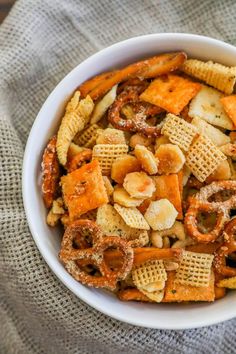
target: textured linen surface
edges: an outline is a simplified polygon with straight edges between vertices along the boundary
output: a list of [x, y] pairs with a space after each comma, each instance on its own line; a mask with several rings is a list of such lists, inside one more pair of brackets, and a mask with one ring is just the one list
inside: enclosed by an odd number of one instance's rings
[[236, 44], [236, 1], [185, 0], [147, 1], [104, 0], [100, 1], [86, 0], [19, 0], [0, 28], [0, 155], [1, 161], [0, 180], [1, 222], [0, 251], [0, 353], [55, 353], [59, 354], [72, 353], [229, 353], [235, 353], [236, 319], [206, 328], [184, 331], [172, 331], [145, 329], [121, 323], [102, 314], [83, 303], [59, 282], [42, 259], [29, 232], [23, 208], [21, 192], [21, 169], [24, 147], [32, 124], [40, 107], [52, 89], [70, 70], [87, 57], [100, 49], [113, 43], [136, 35], [159, 32], [184, 32], [204, 34]]

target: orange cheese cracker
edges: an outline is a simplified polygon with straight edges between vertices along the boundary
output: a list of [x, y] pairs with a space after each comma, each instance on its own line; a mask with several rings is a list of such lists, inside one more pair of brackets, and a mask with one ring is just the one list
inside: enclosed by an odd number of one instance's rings
[[212, 270], [209, 285], [206, 287], [197, 287], [189, 285], [182, 285], [175, 282], [176, 275], [175, 271], [170, 271], [172, 272], [168, 272], [168, 277], [166, 283], [164, 299], [163, 298], [162, 302], [173, 302], [196, 301], [207, 301], [209, 302], [214, 301], [215, 297], [214, 282], [214, 273]]
[[72, 221], [78, 218], [83, 214], [102, 205], [103, 204], [108, 202], [108, 198], [101, 171], [98, 161], [95, 160], [74, 171], [61, 178], [62, 191], [65, 204], [67, 207], [69, 212], [69, 216]]
[[235, 127], [236, 125], [236, 95], [230, 95], [232, 96], [227, 96], [220, 99], [221, 102], [225, 111], [229, 118], [233, 121]]
[[173, 205], [178, 212], [177, 220], [178, 218], [179, 220], [183, 219], [182, 207], [180, 189], [179, 182], [179, 178], [178, 174], [169, 174], [171, 175], [167, 175], [155, 176], [153, 177], [154, 183], [155, 181], [156, 190], [154, 193], [154, 199], [157, 200], [165, 198], [169, 200]]
[[197, 94], [201, 87], [201, 84], [191, 81], [176, 75], [167, 75], [155, 79], [141, 95], [140, 98], [145, 101], [158, 106], [164, 109], [168, 112], [175, 114], [179, 114], [192, 98]]

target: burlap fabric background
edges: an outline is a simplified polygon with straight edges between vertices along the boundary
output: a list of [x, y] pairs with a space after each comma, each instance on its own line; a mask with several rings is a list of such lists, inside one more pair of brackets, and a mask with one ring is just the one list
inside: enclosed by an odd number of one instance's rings
[[236, 44], [236, 1], [185, 0], [147, 1], [104, 0], [100, 1], [86, 0], [18, 0], [10, 15], [0, 27], [0, 146], [1, 152], [0, 187], [1, 219], [0, 253], [0, 353], [55, 353], [59, 354], [74, 353], [235, 353], [236, 319], [207, 328], [185, 331], [168, 331], [144, 329], [124, 324], [109, 318], [92, 309], [78, 299], [59, 282], [42, 259], [35, 245], [28, 229], [22, 204], [21, 187], [21, 167], [25, 143], [32, 124], [40, 107], [52, 89], [70, 70], [87, 57], [98, 50], [115, 42], [136, 35], [156, 32], [179, 31], [208, 35]]

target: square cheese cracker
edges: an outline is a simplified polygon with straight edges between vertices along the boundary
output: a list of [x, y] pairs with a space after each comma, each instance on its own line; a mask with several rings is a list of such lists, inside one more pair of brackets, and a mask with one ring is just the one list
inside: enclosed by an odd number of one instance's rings
[[192, 98], [197, 94], [201, 87], [201, 84], [191, 81], [179, 76], [175, 75], [168, 75], [166, 76], [162, 76], [154, 80], [148, 87], [141, 95], [140, 98], [145, 101], [158, 106], [164, 109], [168, 112], [175, 114], [179, 114]]
[[100, 206], [103, 204], [108, 202], [108, 198], [101, 171], [98, 161], [95, 160], [68, 174], [62, 177], [61, 180], [63, 199], [68, 209], [70, 219], [74, 220], [78, 218], [83, 214]]

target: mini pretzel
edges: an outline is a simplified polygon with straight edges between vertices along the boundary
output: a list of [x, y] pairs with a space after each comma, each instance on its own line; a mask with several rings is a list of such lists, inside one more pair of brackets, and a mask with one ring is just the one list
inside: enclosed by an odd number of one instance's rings
[[134, 249], [134, 265], [136, 266], [141, 264], [150, 260], [155, 260], [160, 259], [164, 260], [167, 259], [176, 260], [180, 260], [182, 256], [183, 250], [181, 249], [170, 249], [172, 248], [166, 249], [158, 249], [154, 247], [146, 247], [144, 248], [138, 248]]
[[224, 237], [225, 241], [221, 247], [215, 252], [214, 265], [217, 272], [227, 277], [232, 277], [236, 276], [236, 268], [231, 267], [226, 265], [226, 257], [231, 254], [231, 253], [236, 252], [236, 239], [235, 241], [234, 236], [236, 233], [236, 218], [233, 218], [226, 226], [224, 232]]
[[[101, 80], [101, 76], [98, 77], [100, 83], [96, 86], [94, 84], [90, 85], [95, 87], [89, 91], [89, 94], [93, 101], [94, 101], [100, 98], [115, 85], [122, 82], [136, 77], [143, 78], [151, 78], [171, 72], [179, 68], [183, 63], [186, 59], [186, 54], [183, 52], [179, 52], [175, 53], [168, 53], [155, 56], [129, 65], [120, 70], [111, 73], [113, 74], [104, 80]], [[88, 82], [86, 86], [90, 86]], [[94, 79], [90, 80], [90, 83]]]
[[[215, 182], [200, 189], [200, 192], [190, 199], [190, 205], [187, 211], [185, 218], [185, 226], [188, 233], [192, 238], [196, 239], [199, 243], [210, 242], [214, 242], [220, 235], [223, 229], [225, 224], [229, 219], [229, 215], [230, 209], [236, 205], [236, 195], [231, 196], [228, 200], [224, 201], [210, 202], [207, 200], [213, 195], [221, 191], [228, 190], [232, 190], [236, 191], [236, 181], [221, 181], [219, 182]], [[209, 232], [204, 234], [198, 230], [197, 223], [197, 216], [200, 211], [211, 213], [216, 212], [217, 214], [217, 221], [215, 227]]]
[[115, 71], [111, 72], [106, 72], [98, 75], [86, 81], [80, 85], [78, 89], [80, 92], [81, 93], [81, 97], [85, 98], [89, 93], [90, 91], [94, 89], [99, 85], [105, 80], [106, 80], [115, 74]]
[[[153, 105], [147, 102], [141, 101], [139, 101], [132, 104], [132, 109], [134, 113], [139, 113], [141, 109], [145, 115], [150, 116], [156, 115], [164, 111], [163, 110], [160, 106]], [[134, 78], [124, 82], [123, 84], [119, 86], [118, 94], [119, 92], [119, 94], [123, 91], [131, 88], [136, 89], [138, 89], [139, 94], [146, 89], [149, 84], [149, 82], [145, 80], [142, 80], [138, 78]]]
[[44, 202], [47, 208], [50, 208], [56, 196], [59, 184], [60, 172], [59, 162], [57, 157], [56, 146], [57, 139], [55, 135], [50, 140], [47, 146], [44, 151], [42, 163], [42, 190]]
[[88, 149], [85, 150], [80, 152], [74, 156], [71, 160], [67, 162], [67, 167], [68, 173], [69, 173], [75, 170], [80, 167], [81, 167], [82, 163], [87, 161], [88, 163], [92, 158], [92, 150]]
[[103, 237], [103, 233], [98, 225], [94, 222], [90, 220], [83, 219], [77, 221], [70, 225], [70, 226], [66, 231], [63, 237], [62, 245], [62, 249], [63, 248], [69, 249], [71, 243], [72, 241], [72, 245], [76, 245], [74, 249], [87, 249], [91, 247]]
[[[133, 248], [134, 253], [133, 266], [137, 266], [149, 261], [154, 260], [170, 260], [179, 261], [181, 258], [184, 250], [175, 248], [175, 249], [171, 248], [165, 249], [160, 249], [153, 247], [136, 247], [138, 248]], [[121, 253], [117, 250], [107, 250], [104, 256], [106, 261], [110, 266], [115, 267], [119, 266], [121, 262], [122, 258], [122, 257]]]
[[[103, 236], [101, 230], [95, 222], [88, 220], [78, 220], [68, 226], [64, 234], [62, 242], [62, 247], [59, 256], [68, 272], [78, 281], [86, 285], [99, 288], [101, 287], [113, 290], [115, 289], [118, 280], [122, 280], [127, 276], [132, 267], [133, 261], [133, 250], [127, 243], [127, 242], [119, 237], [113, 236]], [[123, 261], [119, 268], [111, 270], [104, 260], [104, 252], [110, 247], [119, 249], [122, 255]], [[94, 276], [89, 274], [84, 270], [82, 264], [89, 264], [96, 266], [99, 270], [102, 276]], [[91, 239], [92, 247], [86, 248], [75, 248], [74, 245], [79, 239], [80, 246], [84, 246], [87, 247], [87, 241], [80, 237], [83, 233], [88, 231], [91, 235]]]
[[134, 86], [138, 86], [143, 88], [143, 90], [145, 90], [149, 84], [149, 82], [145, 80], [141, 80], [140, 78], [136, 77], [125, 81], [118, 86], [117, 93], [119, 94], [124, 90], [128, 88], [126, 87]]
[[133, 111], [138, 114], [141, 110], [146, 116], [153, 116], [163, 112], [164, 111], [161, 107], [154, 105], [153, 105], [149, 103], [140, 101], [141, 102], [137, 102], [132, 105]]
[[132, 103], [140, 105], [139, 96], [140, 88], [136, 86], [132, 87], [129, 87], [120, 94], [114, 102], [110, 108], [108, 114], [108, 119], [111, 124], [116, 128], [121, 130], [133, 132], [139, 132], [150, 137], [155, 137], [159, 135], [161, 130], [158, 126], [149, 126], [146, 122], [147, 116], [148, 110], [142, 109], [137, 113], [134, 119], [128, 119], [126, 120], [121, 117], [120, 112], [123, 106], [128, 103]]

